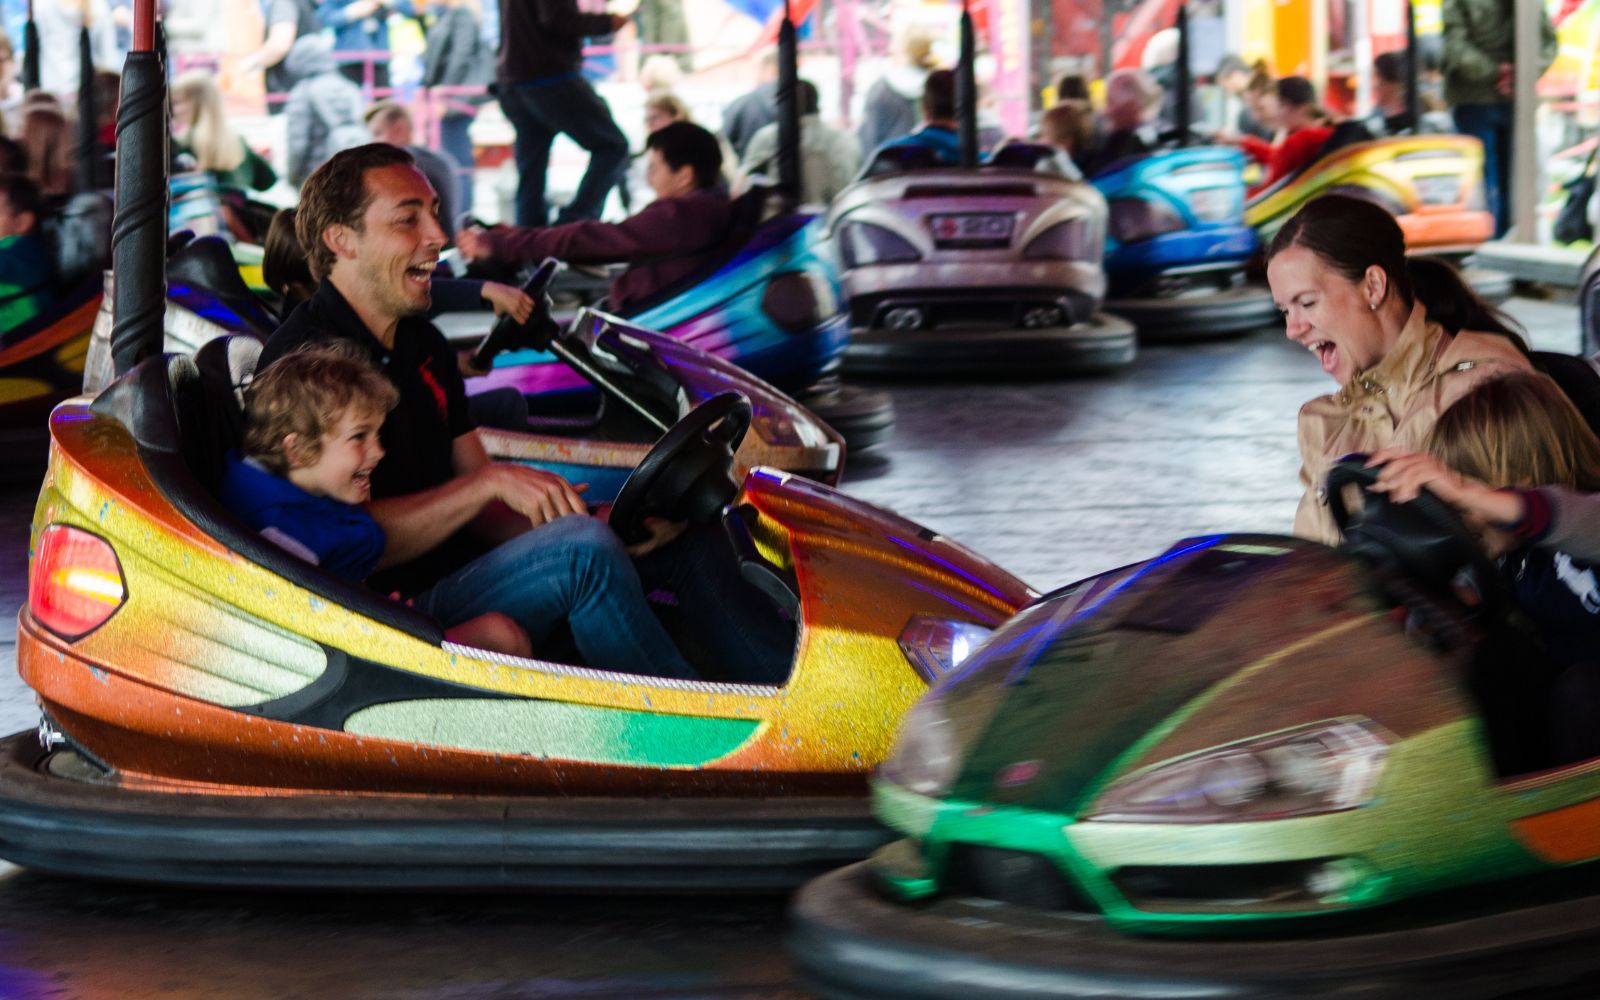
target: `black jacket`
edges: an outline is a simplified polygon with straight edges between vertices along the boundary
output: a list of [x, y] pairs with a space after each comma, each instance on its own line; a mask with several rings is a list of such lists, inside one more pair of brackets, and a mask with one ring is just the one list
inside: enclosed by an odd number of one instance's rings
[[609, 34], [612, 30], [610, 15], [581, 13], [575, 0], [499, 0], [502, 36], [498, 67], [497, 80], [502, 83], [534, 81], [576, 73], [581, 66], [583, 38]]

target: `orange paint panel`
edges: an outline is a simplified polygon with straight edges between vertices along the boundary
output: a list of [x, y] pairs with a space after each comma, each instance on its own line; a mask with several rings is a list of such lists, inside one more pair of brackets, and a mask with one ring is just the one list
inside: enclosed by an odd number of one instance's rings
[[1600, 858], [1600, 798], [1514, 820], [1512, 824], [1515, 835], [1527, 849], [1542, 860], [1556, 864], [1575, 863]]

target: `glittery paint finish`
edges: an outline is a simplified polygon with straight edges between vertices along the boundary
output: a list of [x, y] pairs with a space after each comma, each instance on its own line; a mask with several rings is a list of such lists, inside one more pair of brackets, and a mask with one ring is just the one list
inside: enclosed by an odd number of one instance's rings
[[[1024, 672], [977, 670], [965, 682], [985, 690], [946, 689], [941, 698], [958, 735], [966, 719], [979, 718], [977, 733], [956, 740], [965, 749], [959, 776], [943, 798], [923, 796], [879, 779], [874, 794], [878, 818], [910, 838], [873, 859], [881, 879], [908, 900], [938, 892], [956, 845], [984, 845], [1048, 858], [1092, 907], [1130, 934], [1224, 934], [1232, 927], [1323, 916], [1599, 857], [1600, 761], [1505, 781], [1494, 774], [1474, 706], [1460, 686], [1465, 653], [1444, 657], [1404, 633], [1391, 612], [1367, 595], [1353, 564], [1325, 549], [1286, 539], [1270, 547], [1259, 537], [1231, 547], [1226, 537], [1153, 562], [1052, 640], [1051, 650]], [[1367, 804], [1323, 814], [1229, 823], [1094, 820], [1100, 795], [1117, 780], [1193, 755], [1311, 723], [1356, 717], [1372, 721], [1390, 742], [1381, 778]], [[1219, 889], [1214, 897], [1143, 895], [1116, 879], [1121, 869], [1215, 868], [1214, 884], [1226, 886], [1247, 866], [1289, 862], [1338, 876], [1320, 887], [1257, 899]], [[1248, 584], [1231, 589], [1215, 570], [1185, 572], [1229, 550], [1267, 559]], [[994, 637], [992, 647], [1051, 607], [1039, 604]], [[1007, 782], [1008, 764], [1025, 759], [1040, 763], [1023, 782]], [[1067, 656], [1076, 642], [1088, 655]]]
[[[781, 688], [626, 676], [433, 644], [356, 614], [226, 550], [187, 521], [150, 482], [126, 430], [74, 400], [52, 415], [53, 460], [36, 509], [34, 533], [53, 523], [82, 526], [112, 543], [123, 568], [129, 600], [106, 624], [73, 644], [48, 634], [23, 610], [19, 630], [19, 670], [62, 726], [130, 781], [174, 781], [263, 788], [436, 791], [489, 789], [578, 794], [782, 794], [855, 787], [888, 750], [900, 716], [925, 687], [895, 642], [908, 620], [919, 612], [996, 625], [1034, 595], [1018, 581], [959, 547], [818, 484], [764, 469], [748, 477], [740, 499], [760, 513], [754, 532], [767, 557], [794, 570], [803, 602], [794, 672]], [[305, 689], [323, 670], [323, 647], [455, 688], [466, 700], [439, 706], [430, 695], [355, 716], [344, 731], [278, 721], [238, 709]]]
[[[1411, 251], [1465, 251], [1493, 237], [1493, 220], [1483, 206], [1482, 181], [1483, 150], [1479, 140], [1459, 135], [1426, 135], [1384, 139], [1347, 146], [1315, 164], [1283, 188], [1258, 197], [1245, 207], [1245, 221], [1256, 229], [1263, 243], [1270, 241], [1284, 222], [1309, 200], [1333, 189], [1364, 189], [1396, 215]], [[1420, 179], [1447, 176], [1456, 177], [1457, 199], [1451, 204], [1423, 204], [1418, 185]]]

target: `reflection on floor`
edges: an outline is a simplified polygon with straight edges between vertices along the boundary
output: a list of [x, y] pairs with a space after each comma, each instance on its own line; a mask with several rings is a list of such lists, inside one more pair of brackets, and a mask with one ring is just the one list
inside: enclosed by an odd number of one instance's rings
[[[58, 880], [13, 870], [0, 876], [0, 1000], [19, 998], [392, 998], [763, 998], [796, 997], [780, 947], [781, 901], [740, 899], [399, 898], [375, 899], [166, 892]], [[1109, 378], [996, 386], [894, 385], [899, 425], [883, 455], [858, 457], [848, 468], [845, 489], [961, 541], [1042, 589], [1159, 552], [1182, 536], [1223, 531], [1287, 529], [1298, 494], [1294, 423], [1299, 404], [1331, 387], [1310, 358], [1275, 331], [1233, 342], [1145, 350], [1132, 370]], [[31, 489], [0, 493], [0, 620], [11, 621], [23, 597]], [[1512, 309], [1543, 349], [1576, 350], [1576, 309], [1519, 300]], [[14, 676], [14, 635], [0, 634], [0, 733], [35, 724], [32, 697]]]

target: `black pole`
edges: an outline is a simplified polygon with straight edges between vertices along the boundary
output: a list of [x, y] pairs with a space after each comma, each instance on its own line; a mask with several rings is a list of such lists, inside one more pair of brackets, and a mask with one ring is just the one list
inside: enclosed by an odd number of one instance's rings
[[1176, 64], [1173, 78], [1176, 96], [1174, 124], [1179, 149], [1189, 145], [1191, 131], [1192, 91], [1189, 26], [1186, 5], [1180, 3], [1176, 13], [1176, 23], [1178, 38]]
[[960, 23], [960, 53], [957, 67], [956, 96], [959, 131], [960, 167], [973, 168], [978, 165], [977, 92], [975, 77], [975, 31], [967, 0], [963, 0], [963, 5]]
[[41, 81], [40, 45], [37, 27], [33, 17], [33, 2], [29, 0], [28, 7], [28, 18], [24, 27], [24, 54], [22, 70], [22, 83], [26, 90], [40, 89]]
[[800, 168], [801, 129], [798, 102], [798, 61], [796, 32], [789, 1], [785, 0], [784, 15], [778, 38], [779, 66], [777, 96], [778, 127], [779, 131], [778, 168], [779, 187], [791, 204], [798, 204], [801, 195]]
[[1406, 113], [1409, 120], [1408, 127], [1411, 131], [1419, 131], [1421, 115], [1420, 70], [1420, 55], [1417, 43], [1415, 8], [1411, 0], [1407, 0], [1406, 7], [1407, 28], [1406, 87]]
[[87, 23], [80, 29], [79, 46], [79, 83], [77, 99], [78, 128], [77, 159], [77, 189], [81, 192], [97, 189], [98, 157], [97, 138], [98, 118], [94, 79], [95, 70], [89, 30]]
[[114, 281], [114, 320], [111, 343], [115, 373], [119, 376], [161, 349], [165, 300], [165, 254], [168, 208], [168, 132], [165, 72], [154, 46], [154, 0], [135, 0], [134, 49], [128, 54], [121, 80], [122, 91], [117, 124], [116, 202], [112, 242]]

